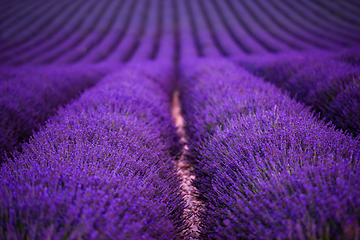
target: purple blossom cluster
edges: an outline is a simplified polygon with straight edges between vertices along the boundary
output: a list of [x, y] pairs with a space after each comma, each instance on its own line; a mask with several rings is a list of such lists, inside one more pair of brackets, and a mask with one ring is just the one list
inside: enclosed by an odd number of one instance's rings
[[[326, 121], [330, 121], [338, 127], [351, 133], [356, 137], [360, 132], [360, 113], [358, 107], [360, 103], [360, 96], [358, 91], [360, 84], [360, 69], [355, 65], [331, 59], [329, 56], [324, 59], [321, 55], [311, 54], [301, 54], [284, 56], [271, 61], [264, 61], [255, 65], [247, 64], [252, 71], [263, 77], [268, 81], [273, 83], [278, 87], [288, 92], [297, 100], [311, 106], [313, 110], [319, 112]], [[354, 59], [356, 55], [346, 55], [350, 58]], [[343, 60], [346, 61], [345, 56]]]
[[359, 66], [360, 64], [360, 47], [357, 46], [357, 47], [350, 48], [342, 51], [340, 53], [336, 52], [333, 57], [334, 59], [342, 61], [355, 65]]
[[4, 150], [9, 153], [19, 146], [20, 143], [29, 138], [33, 131], [38, 129], [40, 125], [44, 124], [47, 119], [55, 113], [58, 107], [67, 103], [72, 99], [78, 97], [83, 90], [92, 86], [104, 76], [109, 69], [100, 67], [88, 66], [81, 66], [59, 67], [54, 66], [40, 67], [29, 67], [20, 68], [2, 67], [0, 70], [0, 163], [4, 156]]
[[79, 99], [62, 108], [26, 143], [22, 145], [22, 152], [16, 153], [13, 158], [1, 166], [0, 173], [0, 238], [6, 239], [175, 239], [185, 226], [182, 221], [184, 203], [179, 191], [179, 182], [173, 166], [177, 141], [176, 131], [172, 124], [170, 113], [171, 85], [168, 81], [171, 77], [172, 67], [168, 64], [143, 64], [140, 66], [131, 65], [118, 72], [106, 76], [94, 87], [84, 92]]
[[199, 191], [199, 198], [206, 204], [206, 209], [202, 214], [201, 235], [202, 239], [357, 239], [360, 235], [360, 223], [358, 217], [360, 213], [360, 164], [360, 143], [313, 116], [309, 108], [292, 100], [274, 86], [225, 60], [206, 60], [194, 65], [183, 66], [183, 77], [181, 81], [182, 102], [190, 140], [190, 158], [195, 167], [196, 179], [194, 183]]

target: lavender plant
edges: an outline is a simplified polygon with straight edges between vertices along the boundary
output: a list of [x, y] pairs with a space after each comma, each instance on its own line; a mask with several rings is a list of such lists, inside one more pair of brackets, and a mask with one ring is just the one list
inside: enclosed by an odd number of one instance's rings
[[357, 136], [360, 132], [360, 81], [359, 77], [357, 77], [345, 87], [343, 91], [337, 95], [333, 102], [329, 106], [327, 110], [328, 118], [332, 120], [336, 125], [343, 129], [347, 129], [347, 130]]
[[346, 62], [354, 65], [359, 66], [360, 62], [360, 49], [357, 45], [357, 47], [350, 48], [342, 51], [339, 53], [340, 52], [336, 52], [333, 56], [334, 59]]
[[85, 66], [57, 67], [32, 67], [10, 68], [1, 68], [0, 73], [0, 160], [3, 159], [4, 151], [11, 152], [22, 142], [28, 139], [32, 132], [37, 130], [41, 124], [44, 124], [47, 119], [55, 113], [58, 107], [67, 103], [72, 99], [79, 95], [79, 93], [95, 84], [110, 69], [106, 68]]
[[270, 82], [274, 84], [278, 87], [282, 88], [284, 85], [292, 76], [305, 67], [316, 63], [322, 58], [322, 54], [318, 53], [309, 53], [305, 54], [295, 53], [284, 53], [284, 54], [266, 57], [267, 58], [259, 57], [254, 60], [250, 61], [243, 60], [239, 62], [243, 67]]
[[324, 60], [316, 62], [317, 63], [305, 67], [299, 71], [285, 83], [284, 88], [289, 91], [292, 96], [308, 105], [312, 106], [315, 110], [326, 114], [326, 110], [328, 106], [339, 93], [346, 88], [347, 84], [360, 76], [360, 71], [351, 65], [331, 60]]
[[[249, 63], [245, 64], [247, 68], [285, 91], [290, 92], [290, 95], [299, 101], [311, 106], [315, 111], [319, 112], [326, 121], [331, 121], [338, 127], [346, 131], [351, 132], [355, 137], [360, 133], [357, 130], [360, 123], [356, 120], [351, 128], [347, 123], [345, 124], [350, 118], [357, 119], [356, 110], [348, 104], [349, 109], [344, 111], [355, 113], [352, 115], [333, 114], [337, 111], [330, 107], [335, 98], [347, 88], [350, 83], [355, 82], [357, 85], [360, 78], [360, 72], [358, 68], [352, 64], [346, 63], [331, 59], [330, 55], [322, 59], [317, 55], [303, 54], [305, 55], [298, 55], [275, 58], [275, 60], [265, 60], [257, 64], [253, 65]], [[356, 102], [357, 98], [351, 101]], [[355, 107], [359, 103], [354, 103]]]
[[[358, 221], [360, 206], [357, 200], [360, 196], [359, 185], [359, 164], [360, 154], [359, 142], [313, 117], [309, 109], [294, 101], [271, 85], [226, 61], [205, 61], [195, 67], [185, 68], [181, 88], [183, 92], [182, 100], [191, 140], [190, 144], [192, 161], [195, 165], [197, 177], [194, 184], [199, 190], [199, 197], [206, 205], [206, 210], [202, 215], [201, 235], [205, 239], [325, 239], [330, 237], [336, 239], [355, 239], [360, 236], [360, 225]], [[197, 134], [194, 129], [200, 130]]]
[[159, 87], [168, 79], [171, 69], [162, 64], [162, 71], [155, 72], [154, 65], [128, 66], [122, 71], [107, 76], [93, 88], [85, 92], [78, 100], [59, 110], [56, 116], [52, 117], [40, 131], [35, 134], [27, 144], [23, 144], [23, 150], [2, 166], [0, 177], [1, 183], [0, 190], [2, 197], [0, 201], [0, 238], [58, 239], [62, 238], [77, 239], [176, 239], [183, 226], [181, 217], [184, 204], [179, 192], [179, 183], [172, 164], [175, 155], [169, 154], [176, 141], [176, 132], [171, 122], [170, 111], [170, 84], [163, 88]]

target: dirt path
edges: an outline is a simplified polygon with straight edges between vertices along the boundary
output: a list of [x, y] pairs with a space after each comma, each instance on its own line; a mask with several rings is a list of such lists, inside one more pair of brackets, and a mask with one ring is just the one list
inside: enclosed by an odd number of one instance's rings
[[187, 205], [184, 211], [184, 217], [189, 226], [183, 233], [184, 239], [199, 239], [199, 228], [200, 220], [199, 213], [206, 208], [203, 203], [197, 200], [196, 196], [197, 190], [191, 183], [195, 178], [194, 171], [193, 167], [188, 164], [185, 159], [188, 148], [186, 135], [185, 128], [185, 123], [184, 119], [181, 114], [181, 109], [179, 97], [179, 92], [175, 91], [173, 95], [172, 106], [172, 117], [174, 118], [175, 124], [177, 128], [177, 132], [180, 137], [180, 141], [183, 146], [180, 158], [176, 162], [177, 169], [177, 173], [181, 180], [181, 194], [183, 195]]

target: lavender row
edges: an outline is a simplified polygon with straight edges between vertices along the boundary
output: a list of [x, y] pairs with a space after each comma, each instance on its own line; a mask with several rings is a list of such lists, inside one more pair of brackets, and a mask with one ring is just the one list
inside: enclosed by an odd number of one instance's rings
[[[186, 59], [194, 55], [211, 57], [222, 56], [242, 56], [272, 52], [282, 52], [290, 50], [335, 49], [340, 47], [357, 45], [360, 38], [358, 22], [359, 18], [354, 12], [357, 7], [349, 8], [348, 3], [312, 3], [308, 1], [291, 3], [287, 1], [270, 1], [265, 3], [261, 1], [222, 1], [218, 0], [204, 1], [158, 1], [136, 0], [106, 1], [100, 2], [79, 0], [59, 3], [52, 2], [20, 3], [15, 17], [11, 17], [11, 10], [0, 24], [3, 29], [3, 39], [0, 43], [0, 62], [17, 65], [32, 63], [38, 64], [112, 61], [116, 62], [160, 58], [179, 58], [179, 53]], [[333, 12], [341, 8], [340, 15]], [[174, 38], [178, 38], [179, 43], [174, 43]]]
[[27, 238], [34, 239], [176, 239], [183, 227], [182, 216], [184, 204], [179, 192], [179, 181], [172, 165], [175, 154], [170, 154], [176, 144], [177, 139], [175, 129], [172, 125], [170, 113], [171, 76], [172, 68], [164, 63], [160, 68], [150, 64], [142, 66], [128, 66], [121, 71], [107, 76], [93, 88], [87, 91], [76, 101], [62, 109], [37, 133], [32, 137], [29, 143], [23, 145], [23, 152], [16, 154], [13, 160], [2, 166], [0, 177], [1, 181], [0, 190], [0, 238], [9, 239]]
[[[252, 71], [263, 77], [268, 81], [273, 83], [278, 87], [289, 92], [292, 97], [312, 107], [315, 111], [320, 112], [322, 117], [328, 121], [332, 121], [336, 126], [357, 136], [360, 132], [360, 114], [358, 106], [360, 105], [359, 85], [360, 83], [360, 69], [356, 65], [331, 59], [330, 55], [324, 57], [320, 54], [292, 54], [278, 58], [272, 61], [265, 61], [256, 65], [246, 64]], [[346, 52], [335, 57], [340, 60], [347, 61], [347, 56], [351, 59], [355, 59], [353, 55], [348, 56]]]
[[112, 68], [110, 67], [94, 67], [83, 65], [85, 66], [57, 67], [38, 67], [0, 68], [0, 145], [1, 157], [6, 150], [9, 153], [23, 141], [28, 139], [32, 132], [37, 130], [40, 125], [44, 124], [47, 119], [55, 113], [58, 107], [67, 103], [72, 99], [77, 97], [83, 90], [92, 86]]
[[336, 60], [343, 61], [350, 64], [357, 66], [360, 66], [360, 49], [359, 47], [356, 47], [352, 48], [346, 49], [338, 53], [335, 53], [332, 57]]
[[206, 205], [206, 210], [202, 215], [201, 236], [205, 239], [325, 239], [329, 237], [336, 239], [356, 239], [360, 233], [359, 175], [360, 143], [349, 136], [335, 130], [333, 126], [324, 123], [313, 117], [309, 109], [289, 98], [274, 86], [237, 67], [229, 61], [204, 61], [194, 66], [184, 66], [184, 75], [181, 82], [182, 106], [189, 134], [190, 159], [195, 166], [196, 179], [194, 185], [199, 189], [199, 197]]
[[[95, 0], [82, 4], [79, 0], [70, 5], [69, 9], [61, 10], [54, 8], [61, 17], [57, 18], [56, 24], [52, 24], [51, 33], [56, 29], [57, 34], [50, 34], [45, 38], [40, 34], [31, 39], [27, 39], [20, 43], [10, 41], [9, 46], [3, 45], [4, 53], [0, 57], [0, 61], [7, 63], [18, 65], [30, 62], [35, 64], [89, 62], [97, 63], [102, 61], [113, 62], [129, 61], [131, 59], [135, 61], [156, 58], [162, 59], [167, 58], [169, 61], [173, 56], [173, 45], [172, 40], [174, 37], [172, 32], [173, 24], [171, 2], [139, 0], [135, 1], [125, 0], [116, 2], [110, 1], [104, 1], [97, 9]], [[83, 8], [74, 13], [74, 10], [83, 5]], [[10, 32], [12, 27], [7, 28]], [[152, 26], [150, 30], [148, 26]], [[47, 18], [47, 15], [42, 18]]]

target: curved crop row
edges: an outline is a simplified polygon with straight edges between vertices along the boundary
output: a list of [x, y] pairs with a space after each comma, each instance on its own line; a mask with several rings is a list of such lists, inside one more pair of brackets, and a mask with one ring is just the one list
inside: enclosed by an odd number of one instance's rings
[[[324, 59], [321, 55], [314, 54], [310, 55], [289, 55], [270, 61], [251, 66], [251, 70], [263, 77], [268, 81], [273, 83], [280, 88], [289, 92], [292, 97], [312, 107], [315, 111], [320, 112], [322, 117], [326, 120], [330, 120], [337, 126], [352, 133], [356, 136], [360, 133], [360, 114], [358, 108], [360, 104], [360, 96], [358, 95], [360, 87], [360, 72], [359, 68], [348, 63], [344, 63], [327, 57]], [[355, 62], [356, 58], [354, 54], [344, 53], [336, 58], [346, 61]]]
[[182, 215], [184, 204], [179, 192], [179, 181], [174, 170], [172, 150], [176, 144], [177, 137], [170, 114], [171, 85], [170, 83], [172, 68], [165, 64], [160, 65], [161, 69], [152, 64], [143, 66], [130, 66], [119, 72], [109, 75], [103, 79], [93, 88], [87, 91], [78, 99], [59, 111], [40, 131], [33, 136], [28, 144], [23, 144], [23, 153], [17, 153], [11, 161], [1, 167], [0, 202], [0, 238], [9, 239], [25, 238], [30, 239], [176, 239], [183, 228]]
[[203, 62], [183, 68], [184, 75], [181, 81], [182, 104], [189, 134], [190, 157], [196, 168], [195, 186], [199, 189], [199, 198], [206, 204], [206, 210], [202, 215], [201, 236], [205, 239], [324, 239], [328, 238], [355, 239], [360, 236], [359, 220], [360, 206], [358, 200], [360, 196], [359, 186], [360, 160], [359, 142], [327, 125], [313, 117], [309, 109], [291, 99], [272, 85], [263, 81], [244, 70], [238, 68], [230, 62], [220, 60]]
[[33, 131], [38, 129], [39, 125], [44, 124], [47, 119], [55, 113], [58, 107], [67, 103], [72, 99], [79, 95], [80, 92], [92, 86], [104, 76], [109, 69], [103, 68], [97, 68], [86, 66], [74, 66], [70, 67], [33, 67], [11, 68], [0, 68], [0, 151], [1, 161], [5, 150], [9, 153], [23, 141], [29, 138]]
[[292, 2], [287, 0], [275, 1], [243, 1], [237, 0], [185, 1], [175, 0], [167, 1], [161, 0], [149, 1], [145, 0], [93, 1], [76, 0], [78, 1], [65, 1], [60, 3], [39, 1], [27, 3], [29, 10], [24, 9], [24, 3], [19, 3], [17, 14], [12, 9], [4, 10], [6, 16], [0, 24], [3, 31], [0, 46], [0, 62], [15, 65], [30, 63], [37, 64], [89, 62], [93, 63], [105, 61], [124, 62], [160, 58], [175, 59], [190, 58], [195, 55], [210, 57], [242, 56], [257, 54], [318, 49], [333, 50], [344, 47], [358, 45], [360, 39], [358, 23], [360, 19], [354, 12], [359, 6], [347, 2], [333, 3], [318, 1], [314, 3], [310, 1]]

